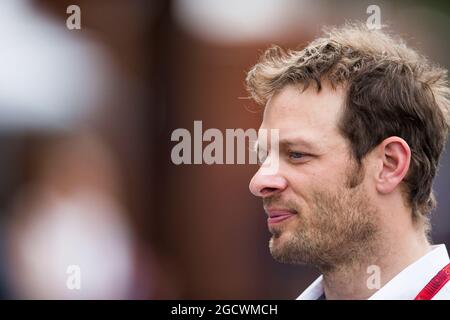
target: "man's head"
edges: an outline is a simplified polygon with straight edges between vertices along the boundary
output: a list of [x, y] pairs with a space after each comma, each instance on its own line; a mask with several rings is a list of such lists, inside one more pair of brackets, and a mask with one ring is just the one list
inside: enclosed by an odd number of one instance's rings
[[[428, 216], [434, 205], [432, 184], [441, 154], [447, 139], [450, 107], [450, 91], [445, 70], [432, 65], [402, 42], [380, 31], [368, 30], [363, 25], [350, 25], [328, 31], [325, 36], [314, 41], [301, 51], [285, 51], [275, 47], [266, 51], [260, 62], [251, 69], [247, 77], [248, 89], [255, 101], [266, 106], [261, 129], [279, 129], [279, 171], [273, 175], [265, 175], [258, 171], [250, 182], [250, 189], [256, 195], [262, 197], [265, 208], [269, 215], [269, 228], [273, 235], [270, 244], [272, 255], [283, 261], [310, 263], [329, 268], [361, 253], [370, 254], [380, 236], [389, 230], [402, 230], [400, 224], [427, 232]], [[399, 212], [408, 212], [408, 217], [402, 216]]]

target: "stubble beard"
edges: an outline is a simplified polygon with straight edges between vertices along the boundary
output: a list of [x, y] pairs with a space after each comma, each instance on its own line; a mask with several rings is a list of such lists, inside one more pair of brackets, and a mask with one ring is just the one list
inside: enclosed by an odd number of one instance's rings
[[277, 261], [285, 263], [302, 264], [308, 264], [316, 266], [323, 272], [329, 271], [342, 266], [364, 260], [368, 257], [372, 256], [378, 245], [379, 225], [377, 208], [372, 205], [362, 184], [349, 187], [344, 185], [336, 190], [315, 191], [311, 193], [312, 205], [309, 212], [305, 213], [299, 208], [294, 208], [298, 213], [290, 223], [289, 228], [277, 227], [271, 227], [272, 237], [269, 243], [270, 252]]

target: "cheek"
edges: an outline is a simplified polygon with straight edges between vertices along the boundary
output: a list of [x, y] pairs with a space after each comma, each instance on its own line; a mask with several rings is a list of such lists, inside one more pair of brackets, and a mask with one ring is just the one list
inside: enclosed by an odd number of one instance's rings
[[311, 206], [312, 196], [317, 191], [321, 184], [321, 180], [320, 175], [313, 173], [306, 173], [300, 170], [296, 170], [296, 171], [289, 174], [288, 178], [289, 188], [285, 192], [285, 198], [294, 201], [298, 207], [299, 210], [304, 213], [308, 212]]
[[315, 159], [307, 163], [294, 165], [286, 163], [282, 164], [280, 167], [282, 174], [287, 180], [291, 194], [287, 194], [287, 197], [295, 196], [296, 200], [302, 204], [309, 201], [312, 193], [315, 192], [321, 193], [325, 190], [333, 190], [342, 186], [345, 182], [347, 178], [350, 161], [343, 156], [339, 157], [324, 156], [324, 157]]
[[328, 189], [332, 190], [344, 186], [348, 180], [349, 176], [352, 172], [348, 170], [353, 167], [351, 165], [351, 160], [344, 157], [336, 157], [335, 159], [331, 159], [326, 162], [324, 161], [321, 166], [317, 169], [315, 181], [319, 189]]
[[330, 169], [324, 166], [309, 166], [309, 168], [307, 163], [306, 165], [300, 165], [293, 170], [287, 175], [290, 185], [296, 194], [307, 194], [312, 192], [310, 191], [317, 191], [325, 188], [326, 189], [334, 185], [343, 179], [337, 175], [336, 169], [330, 168]]

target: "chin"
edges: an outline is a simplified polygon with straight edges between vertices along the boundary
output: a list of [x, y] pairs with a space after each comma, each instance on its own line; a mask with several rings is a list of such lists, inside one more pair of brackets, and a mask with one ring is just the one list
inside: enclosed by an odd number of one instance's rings
[[289, 231], [285, 231], [281, 233], [275, 234], [270, 238], [269, 245], [270, 252], [273, 258], [277, 261], [282, 263], [295, 264], [306, 264], [304, 257], [303, 250], [296, 242], [293, 235]]
[[269, 242], [269, 248], [272, 255], [283, 255], [283, 252], [285, 252], [287, 248], [286, 248], [289, 242], [289, 236], [288, 232], [284, 231], [285, 232], [279, 232], [273, 233], [273, 234]]
[[269, 243], [270, 252], [273, 258], [277, 261], [281, 263], [293, 263], [295, 264], [299, 262], [292, 258], [294, 257], [289, 255], [289, 250], [287, 250], [286, 244], [283, 240], [279, 238], [275, 239], [272, 237]]

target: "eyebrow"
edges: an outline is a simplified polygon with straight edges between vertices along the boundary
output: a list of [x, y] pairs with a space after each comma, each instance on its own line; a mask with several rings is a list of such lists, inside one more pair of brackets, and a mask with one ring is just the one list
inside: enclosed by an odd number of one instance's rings
[[[280, 149], [283, 148], [295, 146], [303, 146], [309, 149], [314, 150], [316, 149], [315, 144], [312, 142], [304, 139], [300, 137], [295, 137], [297, 138], [286, 139], [288, 138], [280, 139], [279, 141], [279, 145]], [[253, 146], [253, 150], [257, 152], [261, 149], [265, 150], [267, 148], [261, 148], [261, 147], [258, 141], [256, 140]]]
[[284, 147], [295, 146], [303, 146], [310, 149], [314, 149], [315, 148], [315, 144], [312, 142], [304, 139], [300, 137], [295, 137], [297, 138], [285, 139], [280, 139], [279, 141], [279, 145]]

